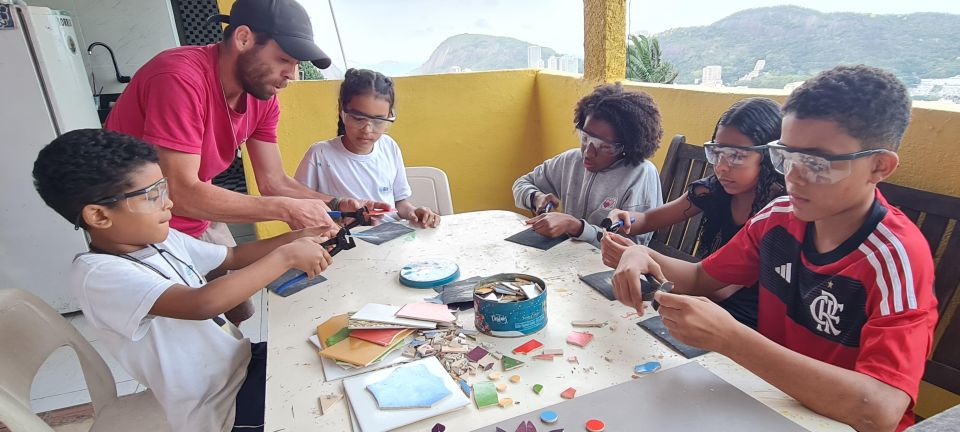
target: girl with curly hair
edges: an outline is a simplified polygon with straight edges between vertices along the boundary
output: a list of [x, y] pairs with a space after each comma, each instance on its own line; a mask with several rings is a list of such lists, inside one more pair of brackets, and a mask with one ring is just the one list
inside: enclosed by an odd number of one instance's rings
[[[537, 233], [551, 238], [565, 235], [599, 246], [600, 223], [612, 209], [642, 212], [662, 205], [662, 195], [657, 169], [648, 159], [657, 150], [663, 133], [659, 110], [651, 97], [643, 92], [626, 91], [620, 83], [600, 86], [579, 101], [575, 109], [574, 123], [581, 147], [568, 150], [542, 163], [531, 172], [517, 179], [512, 188], [516, 206], [533, 211], [537, 216], [527, 221]], [[636, 242], [648, 243], [650, 235], [644, 235], [633, 238]], [[554, 208], [563, 211], [551, 212]]]

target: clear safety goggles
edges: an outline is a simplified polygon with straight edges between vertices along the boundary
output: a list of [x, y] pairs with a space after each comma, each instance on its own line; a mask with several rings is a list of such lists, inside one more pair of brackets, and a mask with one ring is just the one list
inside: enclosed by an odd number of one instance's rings
[[711, 164], [716, 165], [722, 160], [730, 166], [735, 167], [743, 166], [749, 159], [751, 154], [760, 153], [766, 149], [767, 145], [757, 146], [751, 146], [747, 147], [716, 143], [711, 141], [703, 144], [707, 161]]
[[[168, 183], [165, 177], [150, 185], [144, 188], [100, 199], [90, 203], [100, 205], [112, 205], [123, 201], [130, 212], [141, 213], [150, 213], [162, 210], [169, 196]], [[75, 228], [79, 228], [82, 214], [78, 214], [75, 224]]]
[[592, 146], [597, 153], [608, 156], [615, 156], [621, 154], [623, 151], [623, 147], [621, 144], [608, 142], [598, 137], [592, 135], [582, 129], [576, 128], [581, 144], [581, 152], [586, 152], [588, 148]]
[[848, 177], [851, 173], [852, 161], [858, 159], [887, 151], [883, 149], [873, 149], [845, 154], [831, 155], [821, 153], [788, 148], [778, 140], [767, 145], [773, 166], [777, 172], [787, 176], [795, 169], [799, 169], [798, 174], [808, 182], [822, 184], [834, 184]]
[[375, 132], [381, 133], [388, 129], [396, 120], [396, 116], [388, 117], [382, 117], [370, 116], [360, 112], [349, 110], [341, 111], [341, 117], [345, 123], [357, 128], [364, 128], [368, 126]]

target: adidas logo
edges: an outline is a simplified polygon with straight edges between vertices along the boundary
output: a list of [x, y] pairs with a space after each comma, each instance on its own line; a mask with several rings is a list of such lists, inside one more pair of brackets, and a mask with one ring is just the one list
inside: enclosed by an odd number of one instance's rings
[[776, 273], [782, 277], [786, 282], [790, 283], [791, 281], [792, 267], [792, 263], [786, 263], [786, 264], [779, 266], [774, 269]]

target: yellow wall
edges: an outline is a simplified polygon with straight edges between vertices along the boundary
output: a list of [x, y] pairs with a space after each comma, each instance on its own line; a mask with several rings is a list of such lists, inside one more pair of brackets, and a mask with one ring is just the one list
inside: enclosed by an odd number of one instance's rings
[[[533, 104], [536, 74], [535, 70], [521, 70], [480, 73], [469, 73], [396, 78], [398, 122], [387, 131], [400, 145], [406, 166], [433, 166], [444, 170], [449, 177], [455, 212], [465, 212], [492, 208], [507, 209], [514, 208], [510, 191], [513, 181], [541, 161], [538, 128], [529, 126], [538, 122]], [[340, 80], [294, 82], [280, 94], [281, 118], [278, 135], [285, 170], [292, 175], [308, 147], [317, 141], [335, 137], [337, 96]], [[288, 231], [284, 223], [258, 223], [257, 232], [262, 239]], [[252, 193], [256, 193], [254, 182], [249, 181]], [[248, 165], [248, 178], [252, 175]]]

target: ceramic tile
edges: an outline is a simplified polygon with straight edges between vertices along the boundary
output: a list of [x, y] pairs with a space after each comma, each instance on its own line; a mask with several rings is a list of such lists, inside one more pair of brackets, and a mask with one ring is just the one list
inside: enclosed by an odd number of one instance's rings
[[378, 382], [368, 385], [368, 389], [375, 397], [380, 409], [428, 408], [449, 395], [451, 391], [446, 388], [442, 379], [431, 373], [423, 364], [417, 364], [409, 367], [397, 368], [392, 371], [388, 377]]
[[70, 347], [61, 347], [54, 351], [41, 366], [34, 378], [31, 388], [31, 400], [40, 399], [80, 391], [85, 391], [86, 385], [76, 353]]
[[83, 389], [62, 394], [31, 400], [31, 405], [33, 412], [40, 413], [87, 403], [91, 401], [88, 391]]

